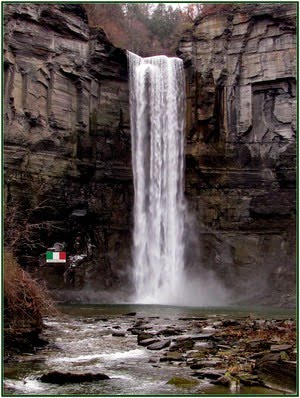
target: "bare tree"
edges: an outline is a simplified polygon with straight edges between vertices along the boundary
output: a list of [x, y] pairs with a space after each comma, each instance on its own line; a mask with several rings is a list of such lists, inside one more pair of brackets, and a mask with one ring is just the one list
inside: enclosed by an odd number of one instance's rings
[[65, 231], [62, 221], [55, 220], [56, 209], [48, 204], [48, 199], [43, 199], [45, 189], [44, 185], [40, 185], [39, 190], [35, 192], [35, 196], [34, 200], [28, 201], [22, 201], [19, 199], [12, 199], [6, 202], [4, 208], [4, 245], [6, 249], [18, 256], [22, 253], [23, 258], [27, 253], [28, 257], [33, 254], [35, 258], [38, 253], [45, 250], [47, 245], [45, 241], [45, 237], [54, 232], [61, 232]]

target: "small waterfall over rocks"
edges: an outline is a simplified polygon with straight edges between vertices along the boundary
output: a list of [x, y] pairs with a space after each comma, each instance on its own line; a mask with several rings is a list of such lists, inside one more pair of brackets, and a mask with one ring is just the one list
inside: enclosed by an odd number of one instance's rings
[[136, 293], [134, 300], [139, 303], [158, 304], [177, 304], [182, 302], [183, 287], [185, 278], [184, 273], [184, 239], [183, 235], [184, 227], [185, 203], [183, 192], [184, 170], [184, 134], [185, 112], [185, 80], [182, 60], [160, 56], [142, 58], [128, 51], [130, 83], [131, 132], [132, 138], [132, 157], [134, 181], [134, 196], [133, 277]]

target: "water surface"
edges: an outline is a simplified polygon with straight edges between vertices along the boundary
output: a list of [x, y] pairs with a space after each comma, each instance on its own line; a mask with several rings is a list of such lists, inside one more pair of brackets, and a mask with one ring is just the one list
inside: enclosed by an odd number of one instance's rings
[[[230, 394], [227, 388], [211, 385], [208, 380], [199, 380], [199, 384], [190, 388], [179, 388], [165, 383], [170, 379], [175, 376], [191, 378], [191, 369], [181, 363], [159, 363], [164, 351], [149, 351], [144, 347], [137, 345], [137, 336], [127, 331], [137, 321], [147, 322], [152, 331], [170, 327], [186, 328], [186, 318], [197, 318], [205, 317], [209, 319], [244, 318], [249, 316], [255, 319], [285, 319], [294, 317], [293, 311], [281, 309], [249, 308], [203, 308], [137, 305], [74, 305], [61, 307], [61, 316], [45, 318], [45, 329], [42, 337], [50, 341], [50, 345], [34, 354], [25, 354], [18, 357], [16, 362], [5, 364], [4, 371], [6, 392], [14, 394], [37, 395], [89, 394], [102, 395], [118, 395], [171, 394], [175, 395], [186, 394]], [[91, 383], [71, 384], [60, 386], [40, 382], [39, 376], [52, 370], [80, 372], [98, 372], [107, 374], [111, 379]], [[280, 392], [260, 387], [242, 387], [239, 394], [259, 394], [274, 395]], [[116, 337], [111, 334], [117, 330], [126, 331], [126, 337]], [[125, 315], [131, 312], [136, 312], [135, 316]]]

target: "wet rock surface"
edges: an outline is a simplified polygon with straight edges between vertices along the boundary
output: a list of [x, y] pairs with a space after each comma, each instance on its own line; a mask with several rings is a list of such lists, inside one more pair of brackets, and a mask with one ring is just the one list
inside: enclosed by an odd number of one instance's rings
[[[267, 386], [271, 388], [276, 388], [280, 390], [287, 391], [291, 391], [295, 392], [296, 378], [296, 362], [289, 360], [288, 352], [290, 351], [291, 347], [282, 351], [281, 350], [281, 354], [267, 354], [258, 360], [256, 362], [256, 371], [259, 379]], [[281, 355], [284, 353], [286, 355]]]
[[[224, 388], [224, 393], [236, 392], [247, 393], [255, 391], [262, 391], [267, 394], [273, 391], [294, 392], [296, 387], [296, 325], [293, 319], [255, 318], [251, 315], [239, 316], [238, 323], [230, 321], [224, 316], [207, 317], [206, 321], [182, 320], [177, 317], [155, 317], [145, 316], [139, 321], [137, 316], [116, 316], [98, 317], [99, 321], [95, 321], [95, 317], [75, 317], [69, 316], [60, 320], [51, 319], [45, 320], [47, 327], [42, 335], [50, 341], [50, 346], [35, 359], [29, 357], [31, 361], [43, 367], [36, 374], [37, 379], [46, 383], [89, 385], [94, 379], [97, 384], [97, 375], [93, 380], [93, 374], [107, 375], [110, 379], [106, 385], [95, 384], [100, 390], [109, 394], [120, 393], [178, 393], [187, 388], [195, 394], [213, 389]], [[152, 332], [152, 337], [139, 341], [139, 335], [132, 333], [137, 323], [141, 321], [143, 326]], [[198, 340], [199, 328], [215, 326], [214, 341], [208, 332], [204, 339]], [[161, 331], [173, 327], [182, 332], [182, 336], [162, 338]], [[11, 380], [5, 380], [8, 390], [12, 388]], [[119, 379], [121, 386], [115, 389]], [[181, 340], [181, 345], [174, 349]], [[117, 338], [116, 334], [123, 333]], [[8, 368], [14, 364], [9, 363]]]
[[171, 340], [162, 340], [164, 341], [159, 341], [151, 344], [147, 346], [147, 349], [152, 350], [161, 350], [165, 348], [170, 346]]
[[99, 373], [76, 373], [62, 372], [54, 371], [41, 376], [40, 380], [45, 383], [59, 384], [74, 383], [92, 382], [94, 381], [110, 379], [107, 375]]
[[[179, 318], [177, 323], [181, 323], [184, 329], [176, 328], [177, 334], [184, 334], [179, 337], [175, 336], [164, 344], [164, 340], [156, 342], [155, 337], [143, 340], [137, 342], [150, 348], [164, 350], [164, 354], [157, 359], [162, 366], [165, 364], [191, 368], [190, 376], [203, 380], [208, 380], [214, 384], [229, 387], [233, 384], [248, 386], [265, 386], [283, 391], [295, 391], [296, 361], [282, 360], [282, 358], [289, 359], [289, 355], [295, 348], [295, 322], [290, 320], [283, 321], [277, 320], [252, 319], [248, 317], [239, 320], [229, 319], [202, 319], [204, 328], [198, 323], [195, 329], [195, 318]], [[214, 330], [214, 333], [194, 333], [199, 331], [199, 326], [203, 330]], [[158, 324], [151, 320], [152, 328], [156, 328]], [[155, 357], [150, 361], [155, 364]], [[282, 382], [286, 377], [287, 383]], [[158, 337], [162, 332], [157, 332]]]

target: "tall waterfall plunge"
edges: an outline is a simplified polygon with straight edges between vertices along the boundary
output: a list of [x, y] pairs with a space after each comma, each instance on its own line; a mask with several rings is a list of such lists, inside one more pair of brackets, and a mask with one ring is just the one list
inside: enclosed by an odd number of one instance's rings
[[185, 97], [185, 84], [183, 64], [180, 59], [161, 56], [142, 58], [128, 51], [130, 78], [130, 92], [132, 155], [134, 182], [134, 216], [133, 257], [134, 261], [133, 276], [136, 292], [135, 301], [141, 303], [176, 304], [180, 303], [184, 284], [184, 241], [183, 237], [185, 206], [183, 191], [184, 145]]

